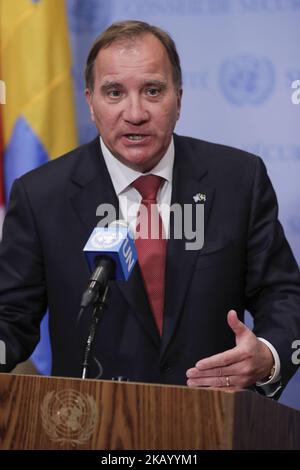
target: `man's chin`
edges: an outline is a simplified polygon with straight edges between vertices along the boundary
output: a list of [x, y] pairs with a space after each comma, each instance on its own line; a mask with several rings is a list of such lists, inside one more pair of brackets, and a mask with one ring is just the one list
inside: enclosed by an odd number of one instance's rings
[[151, 170], [154, 166], [158, 163], [159, 159], [156, 159], [155, 156], [150, 155], [148, 156], [143, 153], [136, 153], [132, 152], [134, 153], [128, 153], [115, 157], [125, 165], [137, 171], [141, 171], [143, 172]]

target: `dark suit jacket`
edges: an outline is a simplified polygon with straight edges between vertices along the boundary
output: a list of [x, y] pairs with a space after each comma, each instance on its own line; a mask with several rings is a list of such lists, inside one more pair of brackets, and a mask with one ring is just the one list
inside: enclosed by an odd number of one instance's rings
[[[271, 342], [280, 354], [284, 384], [296, 370], [291, 361], [293, 339], [300, 338], [300, 280], [298, 268], [277, 219], [276, 198], [261, 159], [236, 149], [175, 135], [175, 158], [173, 180], [172, 203], [194, 204], [193, 195], [205, 192], [205, 243], [201, 251], [185, 251], [185, 240], [168, 240], [167, 253], [166, 292], [163, 334], [160, 338], [148, 305], [138, 265], [128, 282], [112, 282], [109, 307], [101, 319], [96, 339], [95, 356], [102, 365], [104, 379], [120, 376], [136, 381], [186, 384], [186, 371], [200, 359], [234, 347], [234, 337], [226, 321], [228, 309], [235, 308], [242, 319], [246, 308], [254, 315], [255, 333]], [[82, 250], [92, 230], [99, 221], [96, 216], [96, 207], [102, 203], [111, 203], [118, 207], [118, 201], [102, 156], [98, 138], [72, 152], [29, 173], [15, 182], [4, 227], [0, 256], [0, 336], [7, 344], [7, 364], [1, 370], [8, 370], [29, 356], [39, 339], [39, 324], [43, 313], [49, 304], [54, 375], [80, 376], [84, 345], [90, 320], [90, 312], [86, 312], [76, 328], [76, 322], [81, 295], [87, 284], [89, 272]], [[98, 369], [93, 362], [90, 374], [96, 376]]]

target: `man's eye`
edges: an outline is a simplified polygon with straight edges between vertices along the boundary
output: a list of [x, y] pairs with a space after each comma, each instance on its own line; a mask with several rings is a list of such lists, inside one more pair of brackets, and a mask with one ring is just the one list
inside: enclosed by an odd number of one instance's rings
[[149, 96], [154, 97], [159, 95], [160, 91], [159, 89], [155, 88], [148, 88], [146, 91]]
[[114, 98], [119, 98], [121, 95], [121, 91], [117, 90], [112, 90], [108, 92], [108, 96]]

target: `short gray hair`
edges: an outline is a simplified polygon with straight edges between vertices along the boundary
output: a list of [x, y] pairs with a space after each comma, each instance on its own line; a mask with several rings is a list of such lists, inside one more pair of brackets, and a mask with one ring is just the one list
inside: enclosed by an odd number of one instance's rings
[[94, 87], [94, 64], [99, 51], [103, 48], [109, 47], [114, 42], [133, 39], [137, 36], [149, 33], [155, 36], [163, 45], [168, 55], [172, 68], [173, 81], [177, 90], [181, 89], [182, 85], [182, 74], [179, 56], [176, 47], [175, 42], [167, 32], [155, 26], [153, 26], [145, 22], [133, 20], [125, 20], [127, 21], [115, 22], [97, 37], [89, 52], [87, 59], [85, 71], [85, 76], [86, 88], [93, 92]]

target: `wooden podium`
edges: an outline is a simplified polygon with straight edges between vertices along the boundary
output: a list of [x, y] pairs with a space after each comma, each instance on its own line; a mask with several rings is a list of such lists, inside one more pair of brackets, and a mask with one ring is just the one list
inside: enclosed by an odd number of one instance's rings
[[253, 393], [245, 391], [233, 392], [222, 389], [191, 389], [186, 387], [63, 378], [4, 374], [0, 374], [0, 449], [103, 449], [108, 450], [127, 449], [161, 450], [240, 449], [300, 449], [300, 412], [287, 407]]

